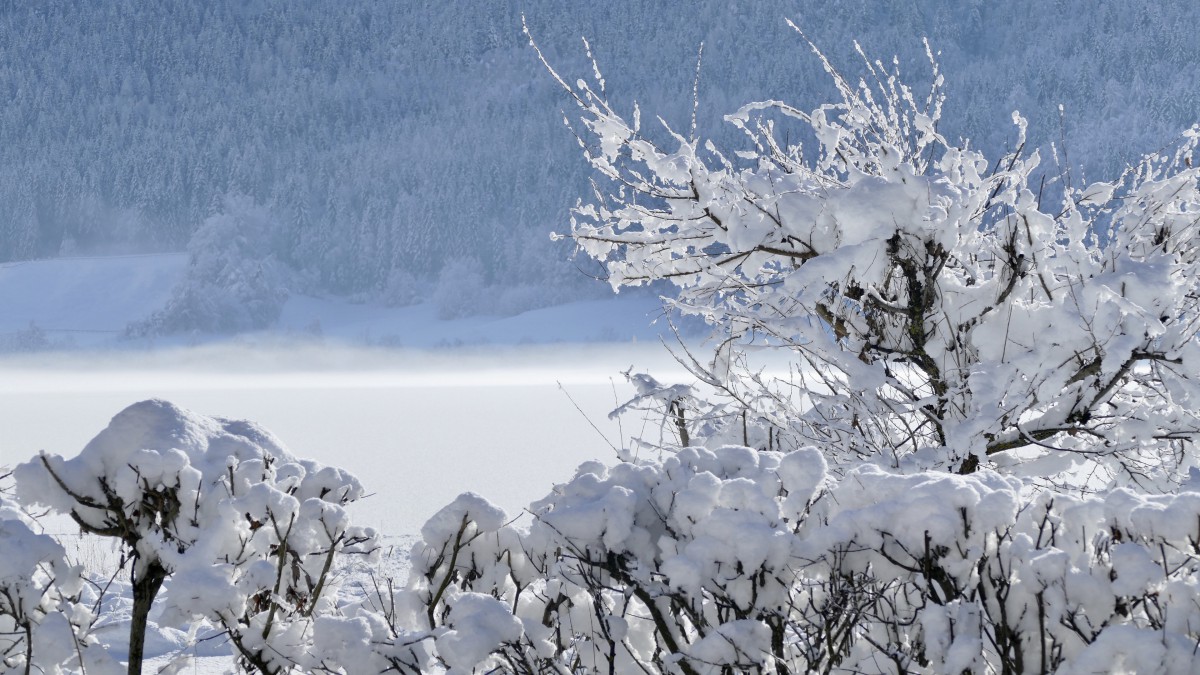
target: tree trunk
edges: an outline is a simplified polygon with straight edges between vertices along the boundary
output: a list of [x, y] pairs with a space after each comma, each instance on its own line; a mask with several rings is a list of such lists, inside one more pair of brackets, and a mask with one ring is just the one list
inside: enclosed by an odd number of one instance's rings
[[973, 455], [970, 455], [965, 458], [959, 466], [957, 471], [959, 475], [968, 475], [973, 473], [979, 468], [979, 460], [977, 456]]
[[[149, 563], [140, 577], [134, 579], [132, 584], [133, 604], [130, 631], [128, 662], [128, 675], [141, 675], [146, 634], [149, 614], [156, 596], [167, 575], [167, 570], [156, 560]], [[134, 571], [139, 566], [135, 560]]]

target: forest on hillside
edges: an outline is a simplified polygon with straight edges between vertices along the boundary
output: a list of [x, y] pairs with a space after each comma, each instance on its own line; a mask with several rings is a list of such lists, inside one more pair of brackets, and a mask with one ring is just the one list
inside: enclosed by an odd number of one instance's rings
[[[1164, 146], [1197, 118], [1200, 5], [1184, 0], [1096, 5], [1082, 0], [985, 2], [672, 2], [649, 0], [591, 5], [543, 0], [425, 3], [350, 0], [340, 3], [221, 0], [206, 3], [56, 0], [43, 3], [9, 3], [0, 10], [0, 84], [8, 103], [0, 109], [0, 261], [110, 252], [184, 250], [206, 221], [238, 204], [256, 214], [241, 231], [220, 230], [216, 239], [242, 238], [238, 255], [284, 268], [288, 289], [406, 302], [438, 279], [472, 277], [477, 286], [518, 288], [511, 310], [597, 292], [567, 244], [550, 242], [549, 232], [566, 230], [575, 198], [587, 191], [588, 169], [560, 113], [568, 103], [528, 48], [521, 17], [555, 66], [572, 78], [591, 74], [583, 36], [605, 75], [611, 100], [682, 128], [689, 124], [699, 47], [704, 43], [698, 88], [698, 122], [702, 136], [724, 142], [738, 137], [722, 117], [747, 100], [781, 99], [806, 110], [828, 97], [830, 85], [818, 61], [784, 20], [790, 17], [842, 68], [859, 72], [855, 41], [873, 58], [898, 57], [909, 81], [929, 77], [922, 37], [936, 50], [951, 96], [944, 134], [969, 139], [995, 157], [1014, 139], [1010, 114], [1017, 108], [1030, 120], [1031, 140], [1063, 165], [1106, 175], [1146, 151]], [[479, 299], [463, 297], [464, 313]]]

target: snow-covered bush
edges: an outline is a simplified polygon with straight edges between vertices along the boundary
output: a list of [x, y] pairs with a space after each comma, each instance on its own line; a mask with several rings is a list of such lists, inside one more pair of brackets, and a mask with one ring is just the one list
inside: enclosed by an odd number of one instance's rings
[[35, 532], [27, 516], [6, 495], [0, 494], [0, 638], [0, 673], [64, 673], [85, 671], [93, 674], [120, 673], [124, 671], [90, 635], [95, 617], [89, 609], [77, 602], [84, 582], [81, 568], [68, 564], [63, 547], [50, 536]]
[[575, 476], [532, 507], [535, 519], [525, 531], [504, 524], [504, 513], [473, 495], [465, 495], [430, 520], [415, 551], [413, 583], [421, 626], [436, 632], [438, 657], [456, 671], [709, 673], [902, 672], [1195, 672], [1200, 666], [1200, 493], [1148, 496], [1119, 488], [1100, 498], [1026, 494], [1020, 481], [985, 469], [966, 476], [940, 472], [905, 477], [867, 464], [839, 478], [829, 475], [822, 454], [811, 447], [785, 453], [731, 446], [715, 449], [685, 448], [663, 459], [581, 467]]
[[221, 211], [205, 220], [189, 241], [190, 264], [186, 275], [165, 307], [129, 327], [127, 331], [131, 336], [140, 336], [194, 331], [224, 333], [265, 328], [276, 321], [288, 296], [287, 269], [270, 251], [276, 250], [272, 240], [279, 230], [275, 216], [266, 208], [243, 196], [232, 195], [226, 197]]
[[[1090, 487], [1136, 484], [1151, 489], [1177, 482], [1194, 465], [1200, 345], [1195, 338], [1200, 322], [1200, 169], [1193, 160], [1200, 130], [1189, 131], [1174, 151], [1148, 156], [1108, 182], [1083, 183], [1068, 165], [1054, 164], [1025, 144], [1025, 122], [1016, 114], [1013, 152], [994, 161], [938, 133], [944, 95], [935, 63], [929, 93], [919, 97], [901, 81], [897, 67], [864, 58], [865, 76], [858, 84], [846, 78], [818, 53], [842, 99], [807, 111], [780, 101], [752, 102], [725, 118], [745, 134], [745, 146], [730, 150], [673, 129], [644, 129], [638, 108], [627, 118], [608, 105], [602, 78], [570, 84], [550, 70], [579, 107], [579, 140], [598, 178], [594, 199], [576, 207], [571, 235], [581, 250], [605, 265], [614, 289], [667, 279], [677, 289], [671, 305], [709, 321], [719, 347], [710, 363], [690, 362], [698, 378], [723, 393], [728, 426], [757, 425], [782, 448], [818, 445], [839, 471], [867, 459], [907, 472], [941, 468], [967, 473], [986, 466], [1066, 485], [1087, 474]], [[787, 378], [771, 378], [740, 368], [746, 344], [788, 350], [795, 366]]]
[[[164, 620], [186, 625], [205, 620], [225, 633], [246, 668], [269, 674], [321, 667], [354, 669], [363, 657], [348, 643], [371, 641], [388, 627], [357, 609], [343, 614], [338, 597], [337, 560], [348, 555], [370, 556], [378, 546], [375, 531], [352, 525], [344, 506], [364, 495], [360, 482], [346, 472], [292, 457], [273, 435], [252, 423], [200, 416], [160, 400], [136, 403], [118, 414], [76, 457], [68, 459], [44, 453], [14, 470], [18, 498], [25, 504], [47, 506], [54, 512], [69, 515], [85, 533], [119, 538], [131, 563], [132, 609], [129, 648], [130, 672], [140, 672], [148, 615], [157, 598]], [[334, 644], [344, 644], [347, 664], [338, 664]]]

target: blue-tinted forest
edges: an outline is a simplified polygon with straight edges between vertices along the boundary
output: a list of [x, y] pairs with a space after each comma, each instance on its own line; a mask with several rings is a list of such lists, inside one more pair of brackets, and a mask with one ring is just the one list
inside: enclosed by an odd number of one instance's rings
[[479, 285], [525, 289], [513, 309], [596, 291], [565, 244], [550, 242], [549, 232], [566, 230], [571, 205], [588, 190], [588, 170], [560, 112], [571, 104], [538, 62], [521, 29], [521, 15], [556, 68], [570, 78], [592, 76], [581, 38], [587, 35], [613, 101], [683, 128], [689, 125], [698, 46], [704, 44], [699, 90], [699, 131], [727, 143], [735, 138], [721, 117], [749, 100], [774, 98], [810, 109], [828, 100], [832, 89], [818, 61], [784, 19], [791, 18], [851, 77], [862, 73], [853, 44], [888, 62], [894, 53], [916, 85], [929, 77], [922, 36], [938, 51], [949, 97], [942, 132], [968, 139], [994, 157], [1015, 137], [1010, 114], [1017, 108], [1029, 119], [1033, 142], [1057, 145], [1059, 160], [1100, 179], [1145, 152], [1159, 149], [1200, 118], [1199, 5], [1189, 0], [1121, 3], [1028, 0], [1006, 3], [927, 1], [618, 2], [568, 3], [543, 0], [425, 3], [348, 0], [338, 3], [228, 0], [164, 2], [52, 0], [38, 3], [4, 3], [0, 16], [0, 260], [111, 252], [183, 250], [207, 221], [236, 203], [255, 211], [247, 230], [206, 234], [206, 240], [241, 237], [238, 255], [270, 259], [288, 271], [291, 289], [401, 300], [428, 281], [470, 273]]

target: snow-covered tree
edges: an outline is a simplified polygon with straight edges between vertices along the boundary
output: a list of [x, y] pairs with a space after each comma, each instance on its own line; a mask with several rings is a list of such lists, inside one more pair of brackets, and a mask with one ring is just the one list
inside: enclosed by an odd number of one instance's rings
[[[749, 138], [742, 150], [724, 151], [690, 131], [643, 130], [637, 107], [627, 120], [607, 102], [602, 76], [572, 85], [550, 69], [581, 110], [580, 142], [599, 177], [593, 202], [578, 206], [571, 234], [582, 250], [605, 264], [615, 288], [667, 280], [678, 292], [671, 304], [714, 325], [718, 345], [709, 363], [684, 355], [699, 385], [670, 385], [630, 372], [638, 396], [622, 409], [659, 409], [680, 442], [609, 466], [593, 461], [532, 506], [528, 528], [506, 524], [503, 512], [466, 494], [430, 520], [416, 549], [409, 603], [420, 628], [434, 632], [442, 665], [463, 671], [703, 673], [1194, 672], [1200, 667], [1200, 504], [1194, 447], [1197, 419], [1200, 175], [1192, 161], [1200, 131], [1190, 131], [1172, 153], [1147, 157], [1111, 182], [1080, 185], [1064, 165], [1042, 171], [1040, 153], [1024, 148], [1025, 123], [1018, 115], [1015, 150], [995, 162], [938, 133], [943, 98], [936, 64], [929, 94], [919, 99], [891, 66], [865, 59], [866, 78], [855, 85], [819, 54], [842, 99], [808, 112], [778, 101], [750, 104], [727, 118]], [[755, 369], [754, 354], [772, 347], [793, 358], [787, 376]]]
[[[163, 614], [182, 622], [207, 621], [225, 632], [244, 665], [256, 672], [275, 674], [329, 663], [329, 656], [312, 650], [325, 630], [340, 635], [335, 560], [350, 554], [370, 555], [377, 547], [375, 531], [351, 525], [344, 506], [364, 495], [361, 484], [347, 472], [292, 457], [273, 435], [252, 423], [205, 417], [155, 399], [128, 406], [75, 457], [68, 459], [45, 453], [15, 469], [17, 495], [25, 504], [39, 504], [71, 517], [86, 534], [118, 538], [129, 561], [133, 600], [128, 659], [129, 674], [140, 673], [149, 613], [166, 581]], [[367, 632], [370, 625], [352, 617], [349, 622]]]
[[188, 247], [190, 262], [186, 275], [164, 307], [129, 327], [128, 333], [137, 336], [193, 331], [224, 333], [265, 328], [276, 321], [288, 296], [286, 280], [290, 271], [275, 257], [273, 241], [280, 229], [277, 220], [268, 209], [241, 195], [226, 195], [219, 212], [209, 217], [192, 237]]
[[[920, 97], [901, 80], [898, 66], [863, 58], [864, 79], [849, 80], [818, 52], [841, 98], [808, 111], [778, 100], [748, 104], [725, 118], [746, 135], [742, 148], [720, 148], [689, 131], [644, 127], [639, 109], [624, 117], [608, 104], [601, 76], [572, 85], [550, 70], [578, 106], [580, 143], [598, 178], [593, 199], [576, 207], [571, 234], [582, 251], [605, 264], [614, 289], [667, 280], [677, 291], [670, 304], [713, 324], [719, 347], [710, 363], [690, 362], [697, 377], [726, 395], [722, 410], [708, 410], [710, 438], [748, 437], [745, 422], [782, 448], [818, 445], [837, 469], [866, 459], [906, 471], [945, 469], [969, 473], [983, 465], [1063, 483], [1163, 485], [1178, 481], [1193, 464], [1197, 419], [1200, 311], [1200, 169], [1192, 165], [1200, 130], [1189, 131], [1173, 151], [1148, 156], [1110, 181], [1080, 184], [1068, 166], [1025, 147], [1026, 123], [1016, 114], [1013, 152], [994, 160], [939, 133], [944, 82], [934, 60], [930, 90]], [[768, 377], [742, 367], [747, 345], [788, 350], [795, 365], [786, 377]]]

